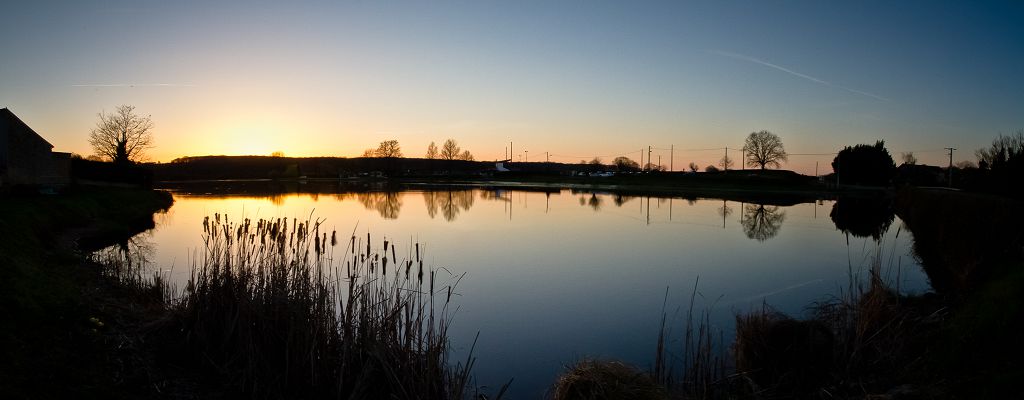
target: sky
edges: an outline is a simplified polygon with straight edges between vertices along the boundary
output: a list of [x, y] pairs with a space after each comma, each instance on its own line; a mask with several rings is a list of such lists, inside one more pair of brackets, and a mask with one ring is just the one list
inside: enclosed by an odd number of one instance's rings
[[422, 157], [429, 143], [453, 138], [480, 160], [501, 159], [512, 141], [516, 160], [571, 162], [624, 155], [637, 160], [650, 147], [654, 160], [678, 170], [693, 161], [702, 166], [717, 163], [728, 146], [734, 159], [749, 132], [767, 130], [779, 135], [791, 156], [783, 168], [805, 173], [828, 172], [833, 153], [848, 145], [884, 140], [894, 157], [911, 150], [923, 164], [946, 165], [946, 147], [955, 147], [954, 161], [975, 160], [973, 151], [1024, 127], [1024, 2], [866, 1], [659, 2], [627, 1], [363, 1], [349, 2], [112, 1], [32, 2], [6, 4], [0, 19], [0, 101], [60, 150], [89, 155], [88, 135], [101, 113], [126, 103], [153, 120], [155, 147], [148, 152], [151, 161], [166, 162], [181, 156], [264, 154], [280, 151], [290, 156], [355, 156], [385, 140], [398, 139], [406, 156]]

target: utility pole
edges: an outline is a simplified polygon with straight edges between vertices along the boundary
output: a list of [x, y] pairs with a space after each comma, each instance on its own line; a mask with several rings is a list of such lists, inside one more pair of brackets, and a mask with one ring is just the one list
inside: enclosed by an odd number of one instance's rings
[[546, 158], [546, 163], [550, 163], [549, 152], [545, 152]]
[[950, 148], [944, 148], [949, 151], [949, 156], [948, 177], [948, 186], [952, 188], [952, 161], [953, 151], [958, 149], [949, 147]]
[[641, 158], [640, 163], [641, 171], [643, 171], [645, 170], [645, 166], [643, 160], [643, 151], [642, 147], [640, 151], [640, 156]]
[[728, 147], [726, 147], [725, 150], [725, 157], [723, 160], [723, 166], [725, 171], [728, 171], [729, 166], [728, 165]]
[[523, 151], [525, 152], [525, 160], [528, 164], [528, 150]]
[[510, 141], [509, 148], [509, 163], [511, 164], [513, 160], [512, 161], [513, 155], [513, 142]]
[[670, 172], [674, 172], [674, 144], [670, 146]]
[[651, 146], [648, 146], [648, 164], [651, 164]]
[[659, 161], [658, 165], [657, 165], [660, 170], [661, 166], [661, 155], [659, 155]]

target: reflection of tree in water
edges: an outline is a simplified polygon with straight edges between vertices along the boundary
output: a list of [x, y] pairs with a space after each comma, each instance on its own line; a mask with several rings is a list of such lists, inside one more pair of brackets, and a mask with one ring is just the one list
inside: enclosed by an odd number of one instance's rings
[[402, 205], [399, 192], [365, 192], [356, 194], [358, 199], [367, 209], [375, 209], [383, 219], [397, 219]]
[[733, 214], [733, 209], [727, 205], [727, 201], [723, 200], [723, 205], [717, 209], [717, 211], [718, 215], [724, 217], [722, 218], [726, 218]]
[[726, 228], [726, 221], [729, 216], [733, 214], [733, 208], [729, 207], [727, 201], [723, 199], [721, 207], [717, 208], [718, 215], [722, 217], [722, 225], [723, 229]]
[[877, 241], [889, 228], [894, 220], [895, 216], [891, 201], [887, 199], [857, 198], [840, 198], [833, 206], [830, 216], [837, 229], [845, 233], [851, 234], [856, 237], [871, 237]]
[[110, 276], [125, 282], [135, 281], [140, 282], [150, 278], [150, 271], [151, 261], [155, 252], [151, 232], [139, 234], [119, 241], [115, 244], [92, 253], [91, 258], [104, 266], [104, 273]]
[[462, 190], [459, 191], [424, 192], [423, 195], [426, 205], [428, 214], [433, 219], [440, 209], [440, 211], [446, 221], [450, 222], [456, 219], [460, 211], [468, 211], [473, 205], [475, 198], [473, 190]]
[[748, 238], [760, 241], [764, 241], [774, 237], [779, 233], [782, 224], [785, 219], [785, 213], [779, 206], [768, 206], [756, 204], [746, 204], [743, 209], [743, 217], [741, 224]]
[[613, 202], [616, 206], [620, 207], [624, 204], [636, 198], [635, 196], [626, 196], [619, 194], [614, 194], [613, 197]]
[[602, 205], [603, 201], [604, 200], [599, 197], [598, 197], [596, 193], [592, 193], [590, 198], [587, 201], [587, 205], [588, 205], [595, 211], [599, 211]]
[[484, 200], [498, 200], [507, 202], [511, 202], [511, 191], [501, 190], [495, 190], [491, 191], [482, 191], [480, 194], [480, 198]]

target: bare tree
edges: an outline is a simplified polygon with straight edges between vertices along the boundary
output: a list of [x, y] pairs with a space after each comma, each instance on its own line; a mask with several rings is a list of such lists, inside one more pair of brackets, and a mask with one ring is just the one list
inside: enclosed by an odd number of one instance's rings
[[905, 152], [901, 154], [901, 156], [904, 164], [913, 165], [917, 164], [917, 159], [913, 152]]
[[746, 164], [752, 167], [759, 166], [763, 171], [767, 165], [778, 169], [783, 161], [787, 161], [788, 157], [780, 138], [776, 135], [766, 130], [756, 132], [752, 132], [747, 138], [743, 150], [746, 156]]
[[397, 158], [402, 157], [402, 154], [398, 140], [386, 140], [381, 142], [378, 147], [375, 151], [375, 156], [383, 158]]
[[698, 172], [700, 168], [695, 162], [690, 162], [688, 166], [691, 172]]
[[466, 161], [474, 161], [474, 158], [470, 151], [466, 150], [465, 150], [460, 154], [459, 159]]
[[441, 159], [448, 160], [454, 160], [458, 159], [461, 154], [461, 149], [458, 144], [454, 139], [449, 138], [445, 142], [442, 147], [440, 155], [441, 155]]
[[603, 160], [599, 157], [595, 157], [588, 163], [591, 165], [599, 166], [603, 165]]
[[734, 162], [732, 158], [730, 158], [726, 153], [720, 160], [718, 165], [723, 169], [727, 171], [734, 166]]
[[426, 155], [426, 159], [437, 159], [439, 154], [438, 151], [436, 144], [432, 141], [429, 145], [427, 149]]
[[121, 105], [115, 109], [115, 113], [107, 114], [102, 112], [98, 114], [99, 120], [90, 134], [89, 142], [97, 156], [119, 163], [138, 162], [144, 160], [144, 153], [147, 149], [152, 147], [152, 130], [153, 126], [150, 116], [141, 117], [134, 112], [135, 106]]
[[273, 157], [278, 158], [286, 156], [284, 155], [286, 154], [282, 151], [273, 151], [270, 156]]
[[369, 148], [363, 151], [362, 157], [369, 158], [376, 157], [376, 150], [372, 148]]

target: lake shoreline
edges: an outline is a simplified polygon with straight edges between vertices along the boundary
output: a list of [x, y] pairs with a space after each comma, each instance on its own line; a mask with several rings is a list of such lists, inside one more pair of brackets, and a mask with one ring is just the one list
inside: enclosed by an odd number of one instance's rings
[[153, 190], [81, 187], [73, 187], [58, 195], [6, 196], [0, 199], [6, 213], [0, 219], [0, 228], [7, 239], [2, 242], [3, 281], [7, 284], [0, 300], [10, 312], [2, 321], [4, 363], [0, 371], [0, 392], [15, 398], [48, 397], [102, 397], [147, 396], [153, 394], [153, 386], [150, 382], [133, 384], [128, 381], [145, 378], [146, 368], [134, 370], [147, 357], [130, 344], [139, 344], [138, 327], [146, 306], [126, 300], [125, 288], [102, 276], [100, 266], [90, 260], [88, 255], [92, 250], [115, 244], [154, 226], [153, 214], [170, 208], [174, 200], [168, 192]]

